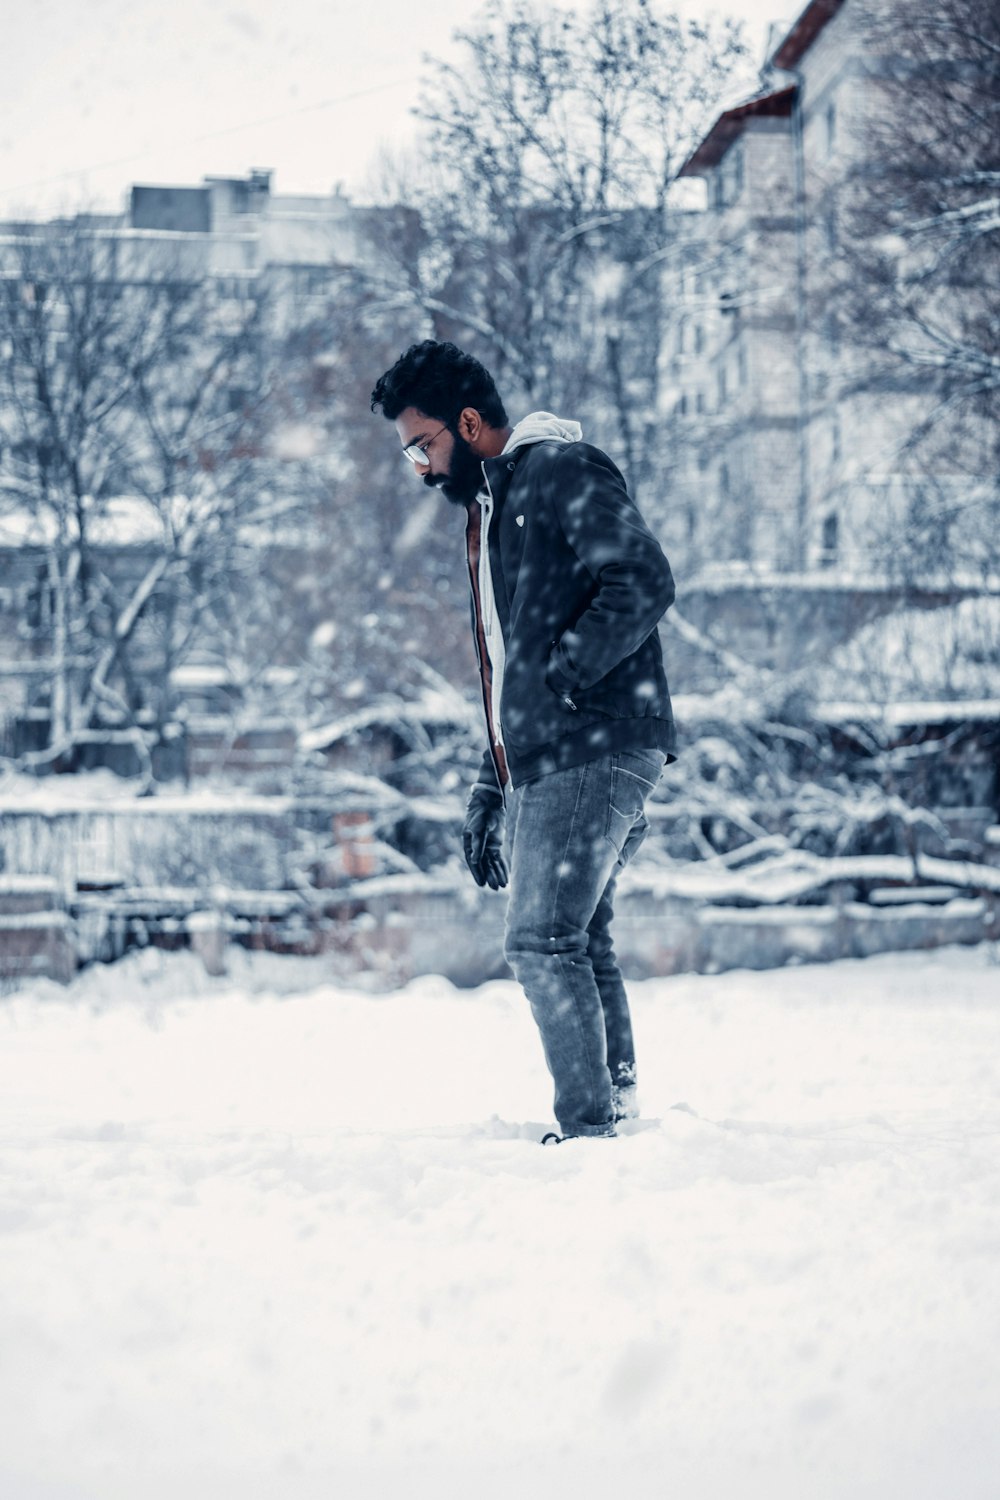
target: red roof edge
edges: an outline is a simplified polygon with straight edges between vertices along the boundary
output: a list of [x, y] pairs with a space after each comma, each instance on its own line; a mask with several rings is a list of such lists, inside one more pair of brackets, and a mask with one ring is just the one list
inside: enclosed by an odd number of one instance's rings
[[770, 60], [774, 66], [787, 71], [794, 68], [822, 30], [841, 7], [845, 0], [811, 0], [772, 55]]
[[702, 175], [717, 164], [733, 142], [741, 135], [748, 120], [760, 117], [787, 118], [791, 116], [796, 90], [794, 85], [773, 93], [759, 97], [724, 112], [678, 172], [678, 177], [696, 177]]

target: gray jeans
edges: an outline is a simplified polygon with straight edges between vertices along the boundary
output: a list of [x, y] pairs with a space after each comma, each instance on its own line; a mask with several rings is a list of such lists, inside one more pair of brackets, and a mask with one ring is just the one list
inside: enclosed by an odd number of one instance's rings
[[555, 1088], [554, 1109], [562, 1134], [569, 1136], [614, 1134], [614, 1091], [635, 1083], [635, 1057], [629, 1008], [610, 933], [617, 877], [642, 843], [648, 828], [643, 806], [659, 777], [666, 758], [659, 750], [617, 751], [529, 782], [510, 793], [507, 823], [507, 851], [511, 874], [504, 953], [531, 1005]]

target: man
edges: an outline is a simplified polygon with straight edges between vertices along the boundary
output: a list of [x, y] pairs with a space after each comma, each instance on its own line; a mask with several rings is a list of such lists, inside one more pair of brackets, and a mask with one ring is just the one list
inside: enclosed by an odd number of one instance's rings
[[475, 630], [489, 742], [467, 809], [463, 840], [466, 860], [477, 883], [497, 890], [509, 883], [502, 838], [506, 819], [510, 886], [504, 953], [529, 1000], [553, 1080], [561, 1138], [615, 1135], [615, 1122], [636, 1113], [634, 1050], [628, 1003], [609, 934], [616, 880], [647, 832], [643, 808], [665, 762], [674, 759], [674, 726], [656, 626], [675, 594], [668, 562], [627, 492], [623, 477], [603, 451], [582, 442], [580, 425], [536, 411], [512, 428], [492, 378], [478, 361], [451, 344], [428, 341], [414, 345], [376, 382], [371, 405], [394, 423], [404, 452], [425, 482], [468, 511], [466, 536]]

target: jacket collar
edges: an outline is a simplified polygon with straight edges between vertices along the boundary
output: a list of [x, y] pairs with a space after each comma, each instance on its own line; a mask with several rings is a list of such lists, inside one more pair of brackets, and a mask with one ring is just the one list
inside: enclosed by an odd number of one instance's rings
[[509, 453], [504, 453], [496, 457], [483, 461], [483, 467], [494, 501], [498, 506], [502, 503], [518, 463], [525, 450], [523, 447]]

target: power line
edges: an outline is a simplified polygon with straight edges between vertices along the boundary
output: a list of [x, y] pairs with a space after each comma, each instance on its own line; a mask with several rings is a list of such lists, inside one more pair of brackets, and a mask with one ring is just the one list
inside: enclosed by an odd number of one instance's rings
[[[374, 94], [412, 83], [412, 74], [407, 77], [389, 81], [311, 104], [186, 138], [181, 144], [190, 146], [298, 116], [319, 111]], [[140, 161], [162, 148], [152, 145], [140, 152], [123, 157], [75, 168], [41, 179], [3, 189], [7, 195], [23, 192], [94, 172], [98, 172]]]
[[280, 120], [325, 109], [342, 103], [401, 86], [412, 82], [412, 74], [406, 77], [375, 85], [327, 100], [304, 106], [250, 122], [228, 127], [196, 137], [192, 143], [213, 139], [264, 124], [274, 123]]

